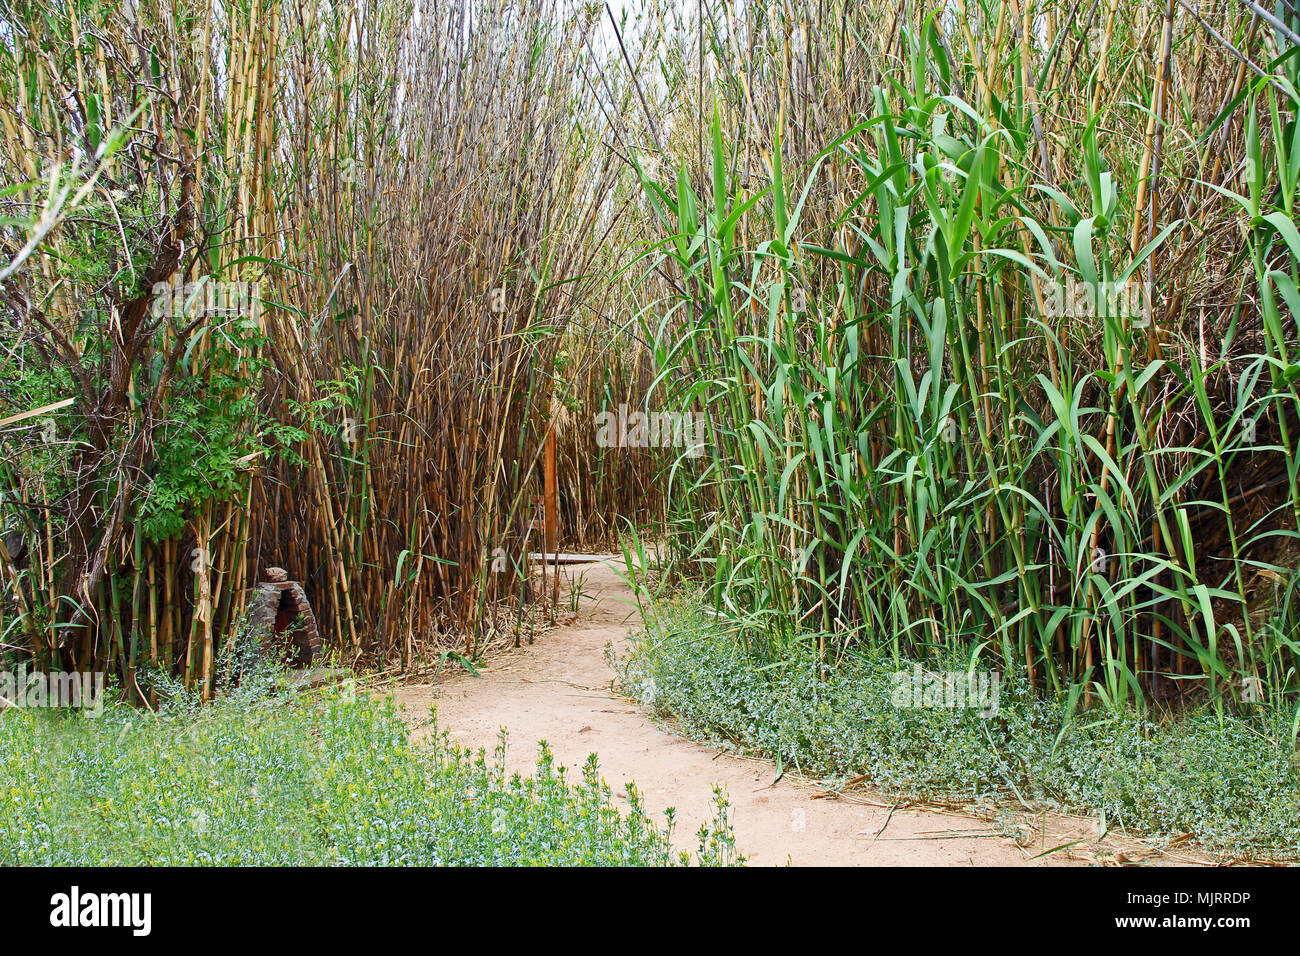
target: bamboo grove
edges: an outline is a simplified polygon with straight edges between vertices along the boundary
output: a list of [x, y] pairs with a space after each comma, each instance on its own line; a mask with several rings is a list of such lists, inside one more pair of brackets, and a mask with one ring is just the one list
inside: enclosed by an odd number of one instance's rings
[[[483, 556], [502, 546], [517, 558], [540, 436], [558, 410], [555, 367], [593, 376], [592, 322], [569, 324], [598, 302], [581, 277], [592, 268], [594, 231], [616, 169], [600, 140], [570, 123], [571, 111], [595, 111], [575, 66], [590, 25], [553, 5], [415, 8], [409, 3], [335, 6], [253, 3], [19, 3], [4, 9], [5, 196], [14, 254], [49, 221], [59, 223], [5, 284], [5, 413], [4, 502], [7, 583], [3, 640], [29, 650], [42, 665], [116, 670], [134, 687], [137, 668], [164, 669], [199, 687], [211, 676], [216, 645], [237, 629], [249, 586], [270, 563], [305, 581], [336, 650], [350, 658], [410, 667], [449, 634], [464, 635], [470, 652], [491, 609], [518, 589], [518, 574], [488, 576]], [[237, 284], [256, 290], [249, 307], [211, 314], [205, 290]], [[181, 290], [175, 307], [157, 309], [159, 281]], [[37, 418], [23, 414], [73, 398]]]
[[[675, 582], [699, 582], [738, 635], [775, 661], [792, 641], [814, 642], [828, 667], [850, 652], [952, 660], [1015, 671], [1048, 695], [1119, 709], [1198, 698], [1236, 707], [1245, 688], [1274, 700], [1296, 699], [1297, 366], [1300, 19], [1289, 0], [1034, 0], [524, 3], [22, 0], [0, 11], [3, 241], [0, 466], [2, 641], [48, 666], [167, 671], [203, 687], [262, 567], [275, 563], [306, 584], [331, 646], [347, 660], [414, 670], [452, 646], [472, 655], [533, 598], [520, 575], [543, 435], [557, 430], [565, 540], [606, 547], [624, 530], [667, 544]], [[704, 456], [599, 447], [592, 417], [621, 405], [705, 416]], [[251, 308], [191, 310], [188, 303], [230, 285], [255, 290]], [[182, 291], [180, 308], [157, 308], [166, 285]]]

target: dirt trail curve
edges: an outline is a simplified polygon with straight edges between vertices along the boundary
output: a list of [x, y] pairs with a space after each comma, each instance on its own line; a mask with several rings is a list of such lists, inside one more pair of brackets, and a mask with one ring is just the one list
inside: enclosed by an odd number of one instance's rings
[[[1151, 852], [1117, 845], [1112, 837], [1098, 845], [1091, 821], [1051, 816], [1019, 846], [990, 822], [956, 812], [898, 807], [884, 797], [858, 790], [836, 795], [814, 784], [785, 777], [775, 783], [772, 762], [735, 757], [677, 736], [653, 723], [644, 708], [614, 693], [604, 648], [611, 642], [620, 654], [635, 610], [624, 601], [631, 593], [610, 566], [582, 565], [584, 596], [576, 623], [542, 634], [534, 645], [488, 658], [478, 679], [464, 673], [443, 677], [437, 685], [406, 685], [394, 691], [412, 721], [424, 717], [431, 702], [437, 702], [439, 724], [465, 745], [493, 750], [500, 727], [509, 728], [509, 768], [528, 774], [535, 762], [538, 740], [548, 741], [559, 763], [577, 770], [592, 751], [598, 754], [602, 774], [623, 801], [623, 784], [634, 779], [654, 820], [663, 821], [662, 810], [675, 806], [679, 818], [674, 839], [681, 848], [694, 849], [695, 830], [709, 815], [712, 784], [726, 786], [739, 849], [753, 865], [919, 865], [1060, 865], [1150, 859]], [[1078, 839], [1080, 845], [1036, 860], [1035, 855]]]

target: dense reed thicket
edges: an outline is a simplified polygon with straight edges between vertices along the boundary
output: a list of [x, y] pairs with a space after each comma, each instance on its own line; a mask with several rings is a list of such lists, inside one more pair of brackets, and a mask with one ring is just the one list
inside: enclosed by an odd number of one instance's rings
[[827, 662], [861, 647], [921, 660], [960, 653], [974, 666], [1017, 670], [1038, 688], [1116, 707], [1190, 695], [1232, 705], [1295, 700], [1298, 683], [1293, 595], [1297, 504], [1295, 372], [1300, 142], [1296, 11], [1284, 3], [1276, 17], [1252, 4], [1007, 2], [980, 5], [766, 4], [713, 26], [713, 42], [699, 54], [705, 77], [669, 90], [669, 99], [717, 88], [694, 106], [674, 173], [642, 176], [663, 238], [654, 265], [675, 275], [678, 289], [644, 317], [659, 360], [663, 402], [707, 412], [712, 454], [697, 468], [684, 458], [670, 499], [677, 554], [761, 654], [778, 659], [790, 641], [813, 641]]
[[[3, 640], [51, 665], [171, 668], [202, 685], [261, 565], [278, 563], [307, 585], [330, 642], [351, 657], [415, 667], [452, 634], [473, 653], [502, 603], [528, 598], [520, 575], [544, 435], [558, 434], [563, 527], [571, 543], [604, 544], [628, 522], [671, 543], [678, 571], [699, 579], [762, 655], [807, 641], [830, 663], [856, 646], [924, 660], [931, 652], [1022, 672], [1036, 688], [1122, 707], [1178, 697], [1292, 701], [1297, 690], [1293, 568], [1300, 522], [1296, 398], [1300, 24], [1293, 3], [1084, 0], [632, 3], [618, 9], [560, 2], [287, 4], [279, 0], [141, 2], [22, 0], [0, 14], [0, 121], [5, 126], [0, 500], [5, 526]], [[617, 407], [705, 416], [707, 453], [603, 447], [592, 419]], [[157, 306], [180, 281], [256, 291], [227, 308]]]
[[[3, 487], [4, 643], [32, 652], [42, 665], [134, 672], [139, 665], [178, 670], [191, 685], [210, 678], [215, 646], [237, 621], [261, 565], [280, 565], [306, 584], [328, 638], [347, 655], [413, 666], [447, 633], [474, 649], [492, 605], [518, 593], [533, 495], [541, 492], [536, 453], [546, 429], [576, 403], [565, 381], [624, 394], [642, 358], [592, 344], [607, 318], [599, 233], [616, 217], [608, 203], [618, 166], [598, 130], [587, 39], [598, 14], [551, 3], [291, 5], [275, 0], [125, 4], [79, 0], [32, 0], [0, 12], [6, 274], [3, 286]], [[573, 487], [566, 525], [577, 538], [611, 534], [604, 504], [576, 492], [645, 482], [635, 469]], [[492, 553], [508, 554], [505, 573], [490, 573]]]

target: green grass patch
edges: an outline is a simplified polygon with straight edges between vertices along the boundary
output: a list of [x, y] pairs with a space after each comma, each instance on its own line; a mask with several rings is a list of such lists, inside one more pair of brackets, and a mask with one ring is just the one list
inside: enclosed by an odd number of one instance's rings
[[716, 819], [700, 830], [698, 855], [675, 852], [669, 842], [671, 823], [660, 827], [648, 817], [634, 787], [629, 787], [630, 809], [616, 807], [592, 757], [573, 780], [544, 746], [532, 777], [505, 774], [503, 737], [494, 755], [466, 752], [437, 731], [425, 742], [413, 742], [394, 704], [334, 690], [308, 695], [235, 694], [207, 707], [175, 702], [158, 715], [129, 707], [108, 707], [99, 719], [42, 711], [9, 709], [0, 714], [0, 865], [640, 865], [719, 864], [735, 862], [725, 800], [719, 795]]
[[[1002, 675], [997, 712], [984, 717], [978, 709], [894, 706], [895, 675], [912, 663], [850, 653], [834, 669], [820, 665], [808, 645], [794, 642], [774, 658], [759, 655], [692, 597], [658, 603], [650, 629], [633, 634], [630, 652], [616, 661], [623, 691], [675, 719], [689, 735], [826, 780], [864, 776], [871, 787], [904, 797], [999, 805], [1016, 798], [1066, 812], [1105, 815], [1106, 823], [1157, 839], [1189, 833], [1207, 850], [1225, 855], [1288, 859], [1300, 856], [1300, 769], [1287, 712], [1259, 707], [1244, 715], [1191, 714], [1159, 721], [1130, 714], [1072, 712], [1068, 702], [1045, 700], [1013, 675]], [[965, 670], [966, 660], [930, 664], [931, 669]]]

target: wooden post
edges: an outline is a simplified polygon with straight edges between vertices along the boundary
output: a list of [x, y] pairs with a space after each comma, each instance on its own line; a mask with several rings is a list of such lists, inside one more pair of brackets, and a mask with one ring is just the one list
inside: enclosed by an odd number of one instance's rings
[[[553, 419], [545, 441], [544, 484], [545, 496], [544, 509], [544, 545], [543, 568], [548, 556], [553, 556], [554, 563], [552, 567], [552, 596], [550, 608], [551, 623], [554, 623], [559, 590], [558, 555], [558, 522], [557, 449], [555, 423]], [[542, 583], [545, 588], [545, 575]]]
[[544, 550], [548, 555], [558, 552], [558, 523], [557, 466], [557, 451], [555, 430], [553, 423], [545, 440], [544, 482], [545, 495], [544, 506]]

